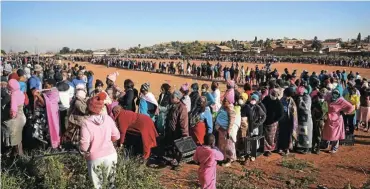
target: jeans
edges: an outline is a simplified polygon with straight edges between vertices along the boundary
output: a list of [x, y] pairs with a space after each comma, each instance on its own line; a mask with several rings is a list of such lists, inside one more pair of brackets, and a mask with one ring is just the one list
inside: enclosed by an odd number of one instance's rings
[[348, 127], [349, 129], [349, 133], [352, 134], [354, 133], [354, 120], [355, 114], [351, 114], [353, 115], [345, 115], [343, 116], [344, 120], [345, 129], [346, 128]]

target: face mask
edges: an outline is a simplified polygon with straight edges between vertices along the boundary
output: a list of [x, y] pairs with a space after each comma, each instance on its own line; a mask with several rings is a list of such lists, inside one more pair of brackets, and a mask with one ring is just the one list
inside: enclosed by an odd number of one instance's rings
[[271, 100], [277, 100], [277, 97], [270, 95]]
[[238, 102], [239, 105], [244, 105], [244, 101], [241, 99], [239, 99]]
[[318, 99], [320, 103], [321, 102], [324, 102], [324, 99], [320, 99], [322, 98]]
[[256, 100], [254, 100], [250, 101], [251, 104], [254, 105], [256, 104]]

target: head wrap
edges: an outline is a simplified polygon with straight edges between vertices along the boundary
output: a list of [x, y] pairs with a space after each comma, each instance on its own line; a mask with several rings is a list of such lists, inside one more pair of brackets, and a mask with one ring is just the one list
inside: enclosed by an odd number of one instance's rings
[[10, 74], [8, 78], [9, 80], [14, 79], [18, 81], [19, 79], [19, 77], [17, 73], [13, 73], [11, 74]]
[[190, 84], [186, 83], [182, 85], [181, 88], [182, 91], [188, 91], [189, 89], [189, 85]]
[[173, 97], [180, 99], [184, 96], [182, 94], [179, 90], [175, 90], [172, 95], [173, 95]]
[[37, 64], [35, 65], [34, 66], [34, 71], [40, 72], [44, 69], [40, 66], [42, 65]]
[[256, 94], [252, 94], [251, 96], [251, 100], [254, 100], [259, 101], [259, 96]]
[[24, 70], [26, 78], [30, 78], [31, 76], [31, 71], [29, 67], [25, 67], [27, 68], [24, 68]]
[[141, 89], [145, 91], [149, 91], [150, 87], [150, 84], [149, 83], [145, 83], [141, 85]]
[[230, 104], [234, 104], [235, 100], [235, 93], [234, 89], [230, 89], [226, 91], [224, 99], [226, 99]]
[[199, 87], [198, 83], [193, 83], [191, 86], [192, 90], [197, 91], [199, 90]]
[[334, 89], [332, 92], [332, 95], [331, 100], [334, 101], [335, 101], [340, 98], [341, 94], [340, 96], [340, 93], [338, 89]]
[[100, 92], [99, 94], [95, 96], [90, 99], [89, 100], [88, 105], [88, 109], [91, 113], [96, 114], [100, 114], [100, 113], [104, 106], [104, 100], [106, 99], [107, 95], [105, 92]]
[[118, 72], [115, 72], [107, 76], [108, 79], [114, 82], [116, 81], [117, 77], [119, 74]]
[[231, 88], [234, 88], [235, 86], [235, 81], [233, 80], [228, 80], [227, 82], [227, 86]]

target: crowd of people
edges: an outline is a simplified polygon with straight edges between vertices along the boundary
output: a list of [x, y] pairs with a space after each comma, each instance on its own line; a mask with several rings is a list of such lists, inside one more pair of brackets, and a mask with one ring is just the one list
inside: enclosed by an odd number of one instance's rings
[[300, 63], [315, 64], [335, 66], [358, 67], [366, 68], [370, 68], [369, 61], [369, 57], [355, 57], [339, 56], [335, 57], [331, 56], [260, 56], [238, 55], [212, 55], [192, 56], [170, 55], [148, 55], [145, 54], [141, 55], [129, 55], [125, 58], [136, 59], [154, 59], [161, 60], [159, 59], [182, 60], [189, 59], [189, 60], [212, 61], [226, 62], [253, 63], [260, 63], [264, 64], [269, 62], [274, 63], [282, 62], [293, 63]]
[[[169, 83], [163, 83], [160, 89], [161, 93], [158, 98], [153, 95], [150, 83], [144, 83], [138, 88], [131, 79], [125, 79], [123, 89], [116, 84], [120, 73], [115, 72], [108, 75], [105, 81], [94, 79], [94, 73], [84, 66], [68, 63], [61, 64], [53, 59], [30, 59], [16, 63], [3, 59], [1, 65], [1, 108], [2, 118], [1, 122], [2, 155], [8, 156], [23, 155], [23, 149], [31, 149], [46, 145], [56, 150], [77, 149], [86, 157], [90, 177], [95, 187], [99, 188], [100, 178], [95, 172], [95, 168], [102, 164], [108, 168], [108, 173], [117, 161], [117, 153], [127, 142], [127, 134], [141, 135], [142, 147], [142, 158], [145, 162], [154, 155], [176, 168], [181, 160], [173, 144], [175, 140], [190, 136], [198, 146], [193, 159], [200, 164], [199, 179], [202, 188], [216, 188], [216, 162], [221, 160], [223, 166], [227, 167], [237, 160], [246, 161], [256, 159], [240, 153], [246, 148], [246, 139], [258, 136], [264, 137], [263, 147], [265, 157], [275, 152], [284, 156], [294, 151], [301, 154], [313, 153], [318, 154], [323, 149], [328, 149], [331, 154], [339, 151], [339, 142], [349, 135], [353, 135], [355, 130], [370, 131], [370, 90], [367, 80], [359, 75], [345, 70], [331, 73], [322, 70], [320, 74], [304, 72], [300, 75], [295, 71], [291, 72], [287, 69], [280, 75], [277, 70], [270, 71], [270, 65], [266, 65], [263, 80], [251, 76], [253, 69], [235, 72], [240, 67], [237, 63], [227, 70], [217, 68], [218, 72], [212, 72], [210, 78], [225, 78], [227, 89], [222, 95], [220, 89], [221, 82], [213, 81], [210, 85], [206, 83], [185, 83], [178, 88], [173, 88]], [[147, 71], [157, 67], [150, 64], [116, 60], [113, 64], [126, 68]], [[198, 67], [194, 68], [189, 61], [190, 67], [184, 66], [181, 72], [198, 75]], [[200, 77], [209, 77], [207, 64], [200, 68]], [[162, 72], [173, 72], [161, 63], [158, 69]], [[243, 88], [239, 87], [236, 83], [243, 83]], [[182, 68], [170, 65], [169, 68]], [[256, 66], [255, 71], [261, 71]], [[254, 83], [257, 87], [251, 88]], [[190, 73], [185, 71], [190, 68]]]

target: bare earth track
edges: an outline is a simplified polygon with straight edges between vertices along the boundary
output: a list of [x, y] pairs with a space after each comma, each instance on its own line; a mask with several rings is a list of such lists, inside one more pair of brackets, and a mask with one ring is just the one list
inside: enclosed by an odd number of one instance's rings
[[[308, 184], [309, 188], [316, 188], [317, 185], [324, 185], [330, 188], [343, 188], [346, 184], [350, 183], [352, 187], [359, 188], [363, 186], [370, 178], [370, 133], [366, 133], [361, 131], [356, 131], [356, 142], [355, 146], [341, 146], [338, 153], [334, 154], [330, 154], [323, 152], [319, 155], [310, 154], [306, 155], [292, 154], [297, 158], [313, 164], [312, 168], [307, 170], [305, 169], [301, 171], [287, 168], [281, 165], [283, 158], [277, 154], [273, 154], [270, 158], [260, 157], [254, 162], [251, 162], [247, 165], [241, 165], [238, 163], [234, 163], [231, 168], [218, 167], [218, 174], [229, 173], [239, 174], [243, 173], [243, 169], [252, 170], [257, 170], [259, 177], [248, 181], [258, 188], [288, 188], [286, 182], [290, 179], [304, 179], [309, 180]], [[132, 79], [135, 83], [135, 87], [139, 88], [142, 83], [150, 81], [151, 89], [155, 96], [159, 96], [160, 87], [162, 83], [167, 82], [174, 88], [178, 89], [180, 85], [186, 82], [191, 83], [196, 81], [192, 79], [161, 74], [126, 70], [114, 68], [107, 68], [104, 66], [78, 62], [78, 64], [85, 65], [88, 70], [94, 71], [94, 80], [99, 79], [104, 82], [107, 75], [115, 71], [119, 72], [117, 83], [121, 88], [125, 79]], [[195, 188], [197, 185], [197, 165], [186, 164], [176, 171], [165, 168], [161, 170], [162, 175], [161, 180], [164, 186], [168, 188]], [[347, 69], [347, 71], [352, 70], [359, 73], [364, 77], [370, 78], [370, 69], [335, 67], [319, 65], [279, 63], [273, 65], [272, 68], [276, 68], [281, 72], [284, 68], [297, 69], [299, 74], [302, 70], [315, 71], [326, 70], [331, 71]], [[254, 64], [244, 64], [243, 62], [244, 67], [255, 67]], [[224, 84], [221, 84], [221, 92], [225, 88]], [[201, 84], [208, 82], [202, 81], [197, 81]], [[194, 61], [198, 64], [202, 61]], [[155, 60], [159, 62], [164, 60]], [[296, 189], [301, 187], [292, 187]]]

